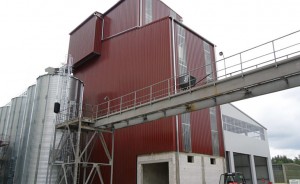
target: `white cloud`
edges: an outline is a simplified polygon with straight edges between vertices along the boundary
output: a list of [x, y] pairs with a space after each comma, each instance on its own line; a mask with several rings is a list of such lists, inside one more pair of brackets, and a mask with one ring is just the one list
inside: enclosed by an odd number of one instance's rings
[[300, 156], [300, 154], [299, 150], [289, 149], [280, 149], [274, 148], [270, 146], [270, 151], [271, 157], [273, 157], [279, 155], [285, 155], [289, 158], [294, 159], [296, 156], [297, 158], [299, 154]]

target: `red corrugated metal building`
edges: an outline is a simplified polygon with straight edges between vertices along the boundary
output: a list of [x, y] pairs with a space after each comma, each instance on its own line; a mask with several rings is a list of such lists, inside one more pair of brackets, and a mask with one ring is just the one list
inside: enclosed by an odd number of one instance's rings
[[[159, 0], [124, 0], [119, 2], [104, 14], [96, 12], [70, 33], [69, 53], [73, 58], [74, 75], [85, 83], [84, 103], [97, 105], [103, 102], [105, 97], [113, 99], [158, 82], [206, 65], [202, 70], [197, 70], [190, 74], [199, 79], [204, 79], [195, 85], [200, 85], [214, 76], [208, 75], [210, 71], [216, 69], [213, 65], [214, 57], [214, 45], [182, 24], [180, 16]], [[147, 123], [115, 130], [115, 141], [113, 183], [120, 184], [129, 184], [138, 183], [137, 169], [138, 155], [144, 155], [177, 152], [177, 135], [179, 142], [179, 152], [189, 154], [199, 154], [223, 158], [224, 152], [223, 139], [219, 106], [178, 116], [178, 133], [176, 129], [176, 117], [171, 117]], [[101, 147], [92, 153], [93, 160], [101, 160]], [[109, 181], [109, 170], [103, 169], [105, 183]]]

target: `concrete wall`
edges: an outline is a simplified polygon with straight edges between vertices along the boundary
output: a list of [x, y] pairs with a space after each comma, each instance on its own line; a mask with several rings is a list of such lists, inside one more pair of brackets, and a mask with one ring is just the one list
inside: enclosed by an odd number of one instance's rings
[[[219, 178], [221, 174], [225, 172], [225, 161], [223, 157], [217, 157], [205, 155], [198, 154], [194, 154], [180, 153], [179, 156], [179, 172], [180, 184], [215, 184], [219, 182]], [[169, 184], [176, 184], [176, 152], [171, 152], [169, 153], [164, 153], [147, 155], [143, 155], [138, 157], [137, 166], [137, 184], [144, 184], [147, 182], [143, 182], [143, 164], [156, 163], [164, 162], [168, 162], [169, 170]]]
[[[219, 182], [219, 178], [221, 174], [225, 172], [225, 165], [224, 158], [220, 157], [216, 157], [204, 155], [194, 154], [189, 154], [181, 153], [180, 156], [180, 184], [211, 184], [215, 184]], [[193, 158], [194, 163], [188, 162], [188, 156], [194, 157]], [[213, 163], [211, 163], [211, 159], [213, 159]]]

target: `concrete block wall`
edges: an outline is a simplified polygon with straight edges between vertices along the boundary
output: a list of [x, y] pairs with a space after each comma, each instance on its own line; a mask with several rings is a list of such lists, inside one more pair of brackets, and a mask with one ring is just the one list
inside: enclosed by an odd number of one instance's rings
[[[180, 184], [215, 184], [219, 182], [220, 175], [225, 172], [225, 159], [222, 157], [218, 157], [206, 155], [197, 154], [179, 153], [179, 172]], [[147, 182], [143, 182], [143, 164], [159, 163], [164, 162], [168, 162], [169, 170], [169, 184], [176, 184], [176, 152], [168, 152], [170, 153], [165, 153], [146, 155], [142, 155], [138, 157], [137, 162], [137, 184], [144, 184]]]
[[[180, 184], [214, 184], [219, 183], [219, 179], [221, 174], [225, 172], [225, 159], [222, 157], [217, 157], [205, 155], [195, 154], [189, 154], [181, 153], [180, 156]], [[188, 157], [189, 155], [190, 159], [188, 161]]]

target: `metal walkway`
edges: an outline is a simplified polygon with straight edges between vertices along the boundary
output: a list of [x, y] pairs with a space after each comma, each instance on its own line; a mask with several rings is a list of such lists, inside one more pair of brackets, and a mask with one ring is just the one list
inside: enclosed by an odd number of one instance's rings
[[[300, 86], [300, 31], [295, 32], [242, 52], [215, 62], [212, 66], [216, 66], [216, 71], [201, 78], [198, 77], [196, 84], [192, 76], [197, 72], [204, 73], [206, 66], [189, 71], [187, 74], [168, 79], [158, 83], [115, 99], [109, 100], [104, 103], [95, 106], [96, 110], [94, 115], [95, 121], [94, 127], [103, 128], [114, 128], [116, 129], [155, 120], [166, 117], [193, 111], [240, 100]], [[182, 77], [187, 79], [185, 85], [179, 84], [178, 79]]]

